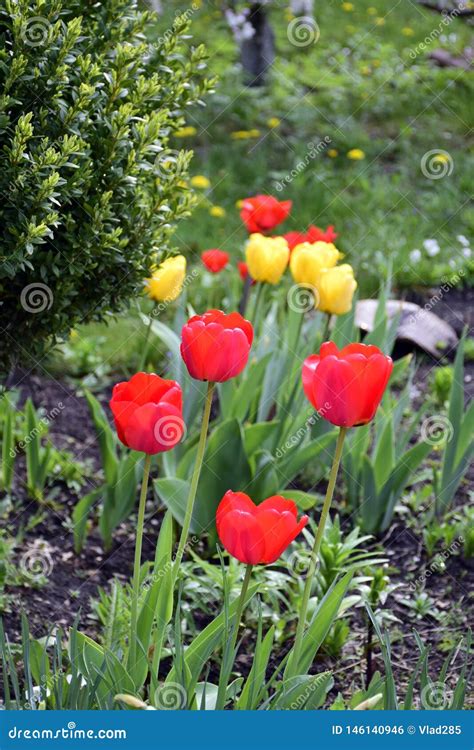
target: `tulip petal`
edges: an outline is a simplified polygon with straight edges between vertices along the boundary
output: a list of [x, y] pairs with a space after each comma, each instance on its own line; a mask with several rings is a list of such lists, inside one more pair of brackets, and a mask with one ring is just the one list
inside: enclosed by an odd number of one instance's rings
[[248, 564], [259, 564], [264, 554], [265, 547], [264, 538], [260, 527], [256, 519], [252, 514], [241, 510], [231, 510], [223, 519], [221, 523], [219, 536], [222, 543], [228, 552], [241, 562]]
[[357, 379], [349, 363], [332, 355], [322, 359], [314, 375], [313, 392], [318, 411], [331, 423], [339, 426], [350, 427], [357, 423], [360, 395]]
[[265, 549], [262, 560], [263, 563], [267, 563], [272, 562], [278, 558], [281, 553], [280, 548], [285, 549], [284, 542], [291, 534], [296, 524], [294, 513], [287, 511], [280, 512], [274, 508], [268, 507], [257, 515], [258, 522], [262, 531], [265, 543]]
[[223, 497], [217, 509], [216, 516], [216, 523], [218, 534], [220, 534], [219, 528], [222, 520], [226, 515], [228, 513], [233, 510], [241, 510], [253, 514], [255, 510], [255, 505], [249, 496], [242, 492], [233, 492], [232, 490], [228, 490]]
[[167, 391], [173, 386], [177, 386], [176, 382], [163, 379], [155, 374], [140, 372], [132, 376], [129, 381], [116, 385], [114, 389], [113, 396], [113, 400], [133, 401], [140, 406], [150, 402], [154, 403], [158, 403]]
[[309, 521], [309, 517], [305, 515], [301, 517], [299, 522], [293, 525], [286, 537], [281, 540], [280, 544], [275, 546], [272, 552], [272, 556], [268, 560], [268, 564], [275, 562], [299, 534]]
[[124, 429], [125, 442], [131, 449], [151, 455], [172, 449], [181, 439], [184, 433], [184, 424], [180, 410], [170, 404], [158, 404], [148, 403], [137, 408], [130, 417]]
[[263, 512], [270, 508], [277, 511], [280, 513], [287, 512], [292, 513], [295, 518], [297, 517], [297, 505], [291, 500], [278, 495], [274, 495], [266, 499], [257, 506], [255, 512], [258, 517]]
[[[128, 423], [133, 414], [139, 407], [135, 402], [131, 401], [114, 400], [114, 397], [110, 402], [110, 406], [114, 419], [115, 425], [119, 439], [122, 443], [126, 444], [125, 434], [125, 430]], [[118, 386], [114, 387], [114, 395], [115, 393]], [[127, 385], [124, 383], [119, 383], [120, 386]]]
[[314, 407], [316, 409], [318, 408], [315, 402], [313, 391], [314, 376], [320, 361], [320, 355], [312, 355], [304, 360], [302, 371], [302, 377], [303, 389], [306, 397]]

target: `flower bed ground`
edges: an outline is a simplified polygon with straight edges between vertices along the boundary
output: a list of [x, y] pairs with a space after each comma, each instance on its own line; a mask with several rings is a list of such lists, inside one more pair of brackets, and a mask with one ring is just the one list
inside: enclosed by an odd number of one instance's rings
[[[23, 609], [29, 613], [32, 636], [40, 638], [58, 625], [67, 630], [78, 616], [82, 631], [98, 640], [100, 631], [96, 606], [98, 586], [109, 590], [111, 579], [115, 577], [124, 583], [131, 578], [136, 523], [132, 518], [118, 528], [111, 548], [107, 553], [97, 532], [92, 532], [81, 554], [74, 553], [71, 517], [78, 496], [63, 483], [55, 484], [52, 502], [42, 506], [28, 498], [20, 479], [14, 487], [14, 509], [8, 517], [7, 530], [17, 539], [12, 562], [21, 570], [25, 563], [25, 550], [35, 550], [44, 576], [25, 577], [20, 585], [8, 585], [2, 601], [5, 612], [5, 629], [12, 642], [17, 641], [21, 633], [20, 614]], [[446, 653], [466, 631], [473, 616], [469, 593], [474, 582], [474, 563], [461, 555], [448, 553], [442, 571], [433, 564], [433, 556], [428, 556], [420, 524], [406, 498], [398, 518], [384, 535], [365, 544], [366, 549], [379, 549], [388, 560], [390, 583], [396, 587], [384, 606], [394, 619], [390, 627], [397, 685], [403, 688], [410, 678], [416, 659], [414, 628], [433, 651], [429, 667], [439, 672]], [[81, 392], [81, 382], [51, 378], [46, 372], [26, 373], [17, 372], [16, 378], [23, 402], [29, 396], [48, 413], [59, 403], [65, 407], [53, 422], [50, 435], [56, 447], [71, 450], [75, 459], [88, 462], [98, 471], [100, 464], [96, 438], [88, 406]], [[367, 622], [361, 609], [354, 609], [350, 617], [350, 637], [342, 646], [342, 659], [322, 651], [312, 670], [333, 669], [335, 684], [330, 696], [351, 694], [352, 684], [359, 686], [365, 682], [368, 670], [383, 669], [379, 646], [374, 646], [371, 667], [367, 662]], [[433, 308], [460, 331], [465, 324], [473, 323], [472, 293], [452, 290]], [[152, 560], [164, 510], [149, 490], [142, 560]], [[434, 364], [426, 356], [418, 354], [419, 362], [414, 384], [414, 403], [423, 401]], [[250, 668], [255, 632], [248, 627], [235, 666], [245, 675]], [[430, 606], [415, 606], [411, 584], [427, 574], [425, 588]], [[468, 504], [474, 479], [472, 466], [457, 496], [455, 505], [459, 510]], [[474, 396], [474, 362], [465, 362], [465, 389], [467, 398]], [[192, 615], [198, 628], [206, 625], [210, 618], [205, 612], [194, 611]], [[108, 387], [97, 395], [106, 408], [111, 393]], [[335, 505], [344, 519], [344, 498], [339, 495]], [[287, 632], [288, 641], [282, 644], [280, 656], [289, 648], [294, 633]], [[312, 489], [297, 481], [294, 486], [305, 490]], [[346, 519], [342, 527], [349, 531], [352, 524]], [[20, 460], [18, 477], [25, 474]], [[417, 302], [423, 303], [423, 295], [418, 293]], [[196, 552], [207, 553], [202, 545]], [[167, 660], [162, 665], [166, 675]]]

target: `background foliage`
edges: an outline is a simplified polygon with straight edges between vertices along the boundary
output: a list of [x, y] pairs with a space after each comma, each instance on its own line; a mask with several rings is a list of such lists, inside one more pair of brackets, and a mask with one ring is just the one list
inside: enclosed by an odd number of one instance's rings
[[174, 221], [187, 213], [192, 199], [183, 180], [191, 154], [169, 148], [169, 135], [183, 123], [183, 109], [200, 98], [209, 85], [205, 78], [204, 50], [186, 44], [187, 17], [176, 17], [168, 32], [150, 44], [143, 33], [149, 14], [138, 9], [136, 0], [114, 0], [92, 4], [83, 0], [35, 0], [8, 0], [0, 12], [0, 274], [1, 318], [0, 369], [5, 369], [15, 361], [40, 356], [47, 340], [67, 333], [75, 323], [100, 319], [122, 308], [143, 283], [157, 252], [166, 249]]

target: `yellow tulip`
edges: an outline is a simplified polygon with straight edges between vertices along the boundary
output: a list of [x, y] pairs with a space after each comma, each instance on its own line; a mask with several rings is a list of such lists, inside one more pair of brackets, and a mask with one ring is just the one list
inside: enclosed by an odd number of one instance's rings
[[311, 286], [316, 287], [321, 272], [325, 269], [334, 267], [342, 255], [333, 243], [328, 243], [319, 241], [313, 244], [306, 242], [296, 246], [292, 252], [290, 262], [290, 269], [294, 280], [298, 283]]
[[148, 295], [151, 299], [157, 302], [171, 302], [177, 298], [181, 292], [186, 274], [186, 260], [183, 254], [165, 259], [153, 273], [151, 278], [147, 279], [145, 283], [145, 288]]
[[284, 237], [267, 237], [261, 234], [256, 233], [250, 235], [249, 239], [246, 246], [246, 260], [250, 276], [257, 281], [270, 283], [275, 285], [279, 282], [288, 264], [290, 253], [287, 241]]
[[343, 265], [331, 268], [325, 269], [321, 272], [316, 288], [316, 296], [317, 308], [322, 311], [332, 314], [341, 315], [349, 312], [352, 306], [353, 296], [358, 284], [354, 278], [353, 268], [348, 264]]

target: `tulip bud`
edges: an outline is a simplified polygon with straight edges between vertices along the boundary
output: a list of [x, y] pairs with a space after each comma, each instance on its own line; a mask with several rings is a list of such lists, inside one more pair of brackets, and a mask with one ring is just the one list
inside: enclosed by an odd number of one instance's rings
[[357, 287], [357, 283], [354, 277], [352, 266], [346, 264], [337, 267], [324, 269], [320, 274], [317, 282], [315, 285], [317, 293], [318, 303], [318, 309], [331, 314], [342, 315], [350, 311], [354, 293]]
[[290, 253], [287, 241], [282, 237], [269, 238], [259, 234], [252, 234], [249, 239], [246, 246], [246, 259], [250, 275], [255, 281], [277, 284], [280, 280], [287, 266]]
[[290, 268], [293, 278], [298, 283], [308, 285], [316, 289], [321, 272], [325, 269], [334, 267], [341, 257], [341, 254], [334, 244], [321, 241], [312, 244], [305, 242], [296, 246], [292, 251], [290, 263]]
[[146, 280], [145, 285], [146, 292], [151, 299], [157, 302], [172, 302], [178, 297], [182, 289], [186, 272], [186, 258], [182, 255], [178, 255], [164, 260], [152, 275], [152, 277]]

